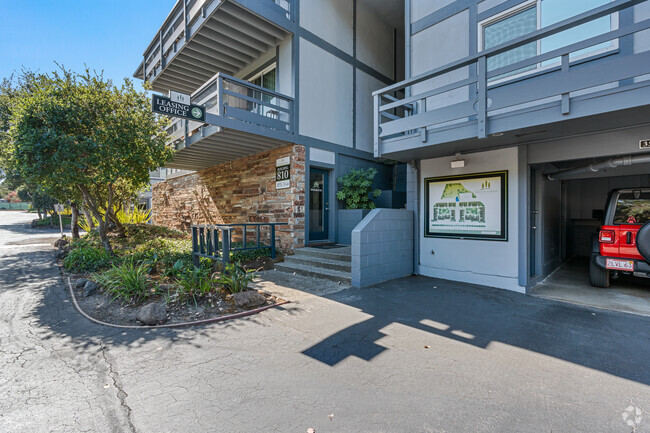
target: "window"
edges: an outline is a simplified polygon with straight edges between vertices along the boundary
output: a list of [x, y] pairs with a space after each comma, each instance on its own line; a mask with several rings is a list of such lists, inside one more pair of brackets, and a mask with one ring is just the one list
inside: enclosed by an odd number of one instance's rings
[[[579, 14], [609, 2], [611, 0], [529, 0], [518, 6], [479, 23], [479, 49], [485, 50], [512, 40]], [[612, 14], [592, 21], [562, 32], [491, 57], [487, 59], [487, 70], [490, 71], [513, 64], [585, 39], [605, 33], [617, 28], [617, 14]], [[616, 48], [615, 41], [587, 48], [570, 54], [571, 60], [595, 54]], [[539, 64], [535, 64], [493, 78], [500, 79], [520, 74], [520, 73], [558, 64], [560, 59], [553, 59]]]
[[[251, 83], [274, 92], [276, 89], [276, 65], [274, 64], [248, 80]], [[276, 117], [277, 111], [269, 109], [269, 107], [249, 101], [247, 104], [248, 111], [254, 112], [269, 117]], [[257, 90], [249, 89], [248, 92], [248, 96], [257, 100], [261, 100], [265, 103], [275, 103], [275, 97]]]
[[650, 221], [650, 193], [646, 192], [637, 191], [632, 193], [622, 193], [618, 196], [614, 218], [614, 224], [644, 224]]
[[269, 90], [275, 91], [276, 87], [276, 66], [274, 65], [257, 75], [253, 78], [248, 81], [252, 83], [259, 86]]

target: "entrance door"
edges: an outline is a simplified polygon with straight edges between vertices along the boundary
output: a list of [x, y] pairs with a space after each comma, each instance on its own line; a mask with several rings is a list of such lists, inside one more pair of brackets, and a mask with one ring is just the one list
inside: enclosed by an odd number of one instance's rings
[[319, 169], [310, 169], [309, 182], [309, 241], [320, 240], [324, 240], [328, 238], [329, 204], [329, 196], [328, 192], [329, 180], [329, 175], [328, 171]]

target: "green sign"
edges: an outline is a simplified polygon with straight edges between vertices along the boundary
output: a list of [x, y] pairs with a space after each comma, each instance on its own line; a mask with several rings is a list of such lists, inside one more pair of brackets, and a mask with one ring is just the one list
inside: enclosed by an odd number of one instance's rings
[[183, 118], [195, 121], [205, 122], [205, 107], [191, 104], [186, 104], [179, 102], [173, 101], [169, 98], [164, 96], [154, 94], [152, 97], [152, 111], [158, 113], [170, 116]]

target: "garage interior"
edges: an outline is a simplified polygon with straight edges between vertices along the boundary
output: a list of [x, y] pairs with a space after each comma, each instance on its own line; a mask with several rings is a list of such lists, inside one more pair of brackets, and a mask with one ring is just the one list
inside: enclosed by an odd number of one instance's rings
[[[530, 166], [530, 255], [529, 260], [530, 278], [534, 285], [530, 292], [532, 295], [600, 308], [650, 316], [650, 279], [624, 275], [611, 280], [611, 286], [607, 289], [592, 287], [589, 283], [589, 265], [592, 237], [600, 228], [608, 194], [612, 189], [650, 187], [650, 162], [612, 168], [606, 159], [591, 159], [564, 161]], [[595, 163], [606, 167], [592, 172]], [[548, 174], [559, 179], [550, 180]]]

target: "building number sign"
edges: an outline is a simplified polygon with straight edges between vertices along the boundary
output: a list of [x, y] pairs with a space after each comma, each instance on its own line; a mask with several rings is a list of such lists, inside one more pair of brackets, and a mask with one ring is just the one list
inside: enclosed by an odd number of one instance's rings
[[284, 157], [276, 160], [276, 189], [285, 189], [290, 187], [290, 157]]

